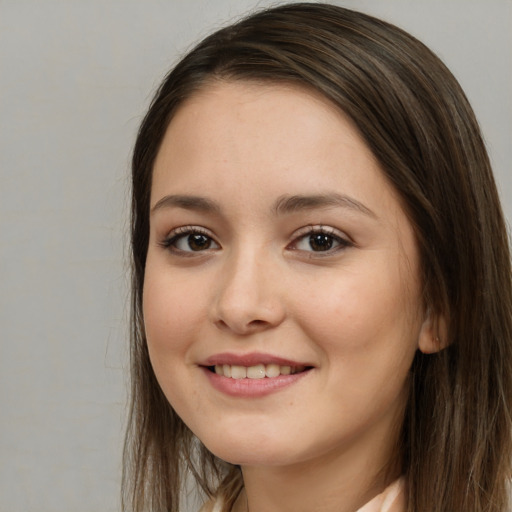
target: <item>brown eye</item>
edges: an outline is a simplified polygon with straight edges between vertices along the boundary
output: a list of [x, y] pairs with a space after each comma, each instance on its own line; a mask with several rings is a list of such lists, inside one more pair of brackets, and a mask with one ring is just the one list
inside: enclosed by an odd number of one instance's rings
[[333, 236], [323, 233], [314, 233], [309, 236], [309, 245], [313, 251], [325, 251], [330, 250], [333, 246], [335, 241]]
[[204, 234], [191, 234], [186, 237], [186, 242], [191, 251], [200, 251], [205, 250], [210, 248], [212, 244], [212, 239]]
[[340, 250], [347, 248], [353, 245], [348, 239], [343, 236], [343, 233], [330, 227], [320, 226], [317, 227], [311, 226], [306, 229], [302, 230], [302, 232], [294, 241], [290, 247], [295, 250], [312, 253], [322, 253], [333, 254]]
[[219, 249], [220, 247], [211, 236], [195, 229], [181, 228], [162, 243], [163, 246], [176, 253], [192, 253]]

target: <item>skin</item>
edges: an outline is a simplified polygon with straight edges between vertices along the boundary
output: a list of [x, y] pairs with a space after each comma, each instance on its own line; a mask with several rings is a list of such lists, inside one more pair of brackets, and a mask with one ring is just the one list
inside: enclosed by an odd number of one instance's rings
[[[354, 512], [398, 476], [389, 468], [405, 406], [410, 366], [416, 350], [434, 351], [432, 325], [420, 298], [419, 259], [413, 230], [391, 186], [350, 120], [320, 96], [297, 87], [220, 81], [208, 85], [181, 106], [170, 124], [155, 163], [152, 186], [150, 232], [144, 290], [144, 319], [151, 361], [162, 390], [181, 418], [215, 455], [242, 467], [246, 492], [236, 506], [242, 511], [248, 502], [250, 511], [319, 511]], [[213, 355], [226, 352], [241, 354], [260, 352], [305, 363], [313, 368], [289, 387], [262, 397], [233, 397], [214, 389], [200, 364]], [[276, 208], [286, 197], [334, 194], [350, 198], [341, 203]], [[310, 243], [309, 231], [323, 226], [332, 249], [323, 252]], [[165, 201], [167, 195], [200, 196], [216, 207], [205, 211], [205, 204]], [[188, 233], [199, 231], [205, 245], [190, 247]]]

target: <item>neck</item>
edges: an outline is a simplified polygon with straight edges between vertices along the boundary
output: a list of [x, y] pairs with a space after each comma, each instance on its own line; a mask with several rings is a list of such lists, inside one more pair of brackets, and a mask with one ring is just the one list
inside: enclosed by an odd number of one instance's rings
[[352, 445], [346, 450], [330, 451], [313, 459], [287, 466], [261, 467], [247, 466], [242, 468], [245, 489], [234, 507], [234, 512], [316, 512], [355, 512], [383, 490], [400, 475], [399, 465], [391, 463], [394, 459], [393, 455], [396, 451], [396, 443], [379, 453], [375, 448], [375, 443], [366, 441], [362, 447]]

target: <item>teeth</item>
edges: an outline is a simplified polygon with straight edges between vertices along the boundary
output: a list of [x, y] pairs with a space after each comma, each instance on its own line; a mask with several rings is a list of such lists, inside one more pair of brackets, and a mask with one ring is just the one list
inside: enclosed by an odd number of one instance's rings
[[285, 366], [281, 367], [281, 372], [283, 375], [287, 375], [291, 374], [291, 367], [289, 366]]
[[231, 377], [234, 379], [243, 379], [247, 377], [247, 368], [242, 366], [233, 365], [232, 367], [231, 365]]
[[279, 376], [281, 373], [281, 368], [285, 368], [275, 364], [268, 364], [270, 365], [266, 365], [265, 370], [266, 376], [270, 378]]
[[252, 366], [247, 368], [247, 377], [250, 379], [258, 379], [265, 378], [266, 374], [265, 366], [262, 364], [258, 364], [260, 365]]
[[243, 379], [247, 378], [252, 379], [272, 378], [277, 377], [280, 375], [288, 375], [302, 372], [307, 368], [304, 366], [293, 367], [289, 366], [282, 366], [275, 364], [270, 364], [266, 365], [260, 364], [248, 367], [236, 365], [224, 365], [215, 365], [215, 373], [218, 375], [235, 379]]

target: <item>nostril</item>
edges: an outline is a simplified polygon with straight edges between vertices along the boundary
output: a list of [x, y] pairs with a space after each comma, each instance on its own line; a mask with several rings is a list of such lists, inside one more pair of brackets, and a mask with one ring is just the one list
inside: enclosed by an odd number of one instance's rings
[[264, 320], [259, 319], [255, 319], [248, 322], [242, 320], [238, 321], [238, 319], [233, 319], [230, 322], [220, 318], [215, 321], [217, 327], [222, 330], [228, 330], [233, 331], [239, 334], [251, 334], [265, 329], [272, 325], [271, 323]]
[[249, 326], [260, 327], [258, 326], [263, 326], [267, 324], [268, 323], [262, 320], [254, 320], [249, 323]]
[[227, 323], [223, 320], [222, 319], [218, 319], [215, 323], [216, 325], [219, 329], [224, 330], [229, 329], [229, 327]]

